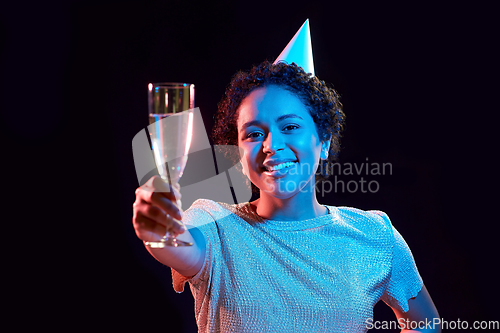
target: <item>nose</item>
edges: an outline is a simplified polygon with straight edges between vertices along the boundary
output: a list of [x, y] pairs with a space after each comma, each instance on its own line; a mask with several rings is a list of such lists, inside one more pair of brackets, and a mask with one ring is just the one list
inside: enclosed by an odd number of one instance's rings
[[273, 133], [270, 131], [267, 136], [266, 138], [263, 142], [263, 152], [267, 154], [275, 154], [276, 152], [284, 149], [284, 141], [281, 135], [277, 133]]

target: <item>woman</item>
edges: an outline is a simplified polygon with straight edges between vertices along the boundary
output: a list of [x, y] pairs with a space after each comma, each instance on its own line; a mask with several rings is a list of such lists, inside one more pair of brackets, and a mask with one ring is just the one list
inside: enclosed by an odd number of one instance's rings
[[[195, 313], [200, 332], [365, 332], [373, 321], [373, 307], [381, 299], [393, 309], [400, 322], [431, 321], [439, 316], [417, 270], [409, 248], [384, 212], [368, 212], [352, 208], [328, 206], [317, 203], [315, 182], [327, 177], [325, 165], [337, 156], [344, 117], [337, 94], [324, 83], [294, 64], [264, 62], [248, 72], [240, 72], [233, 79], [219, 107], [214, 132], [214, 140], [221, 145], [238, 145], [242, 152], [243, 171], [260, 195], [254, 202], [233, 205], [198, 199], [184, 214], [177, 206], [178, 188], [171, 188], [172, 192], [158, 193], [167, 186], [156, 176], [136, 191], [133, 222], [138, 237], [144, 241], [158, 240], [168, 230], [193, 243], [192, 247], [147, 249], [160, 262], [172, 268], [174, 288], [180, 293], [186, 280], [195, 298]], [[432, 326], [433, 331], [439, 331], [439, 326]]]

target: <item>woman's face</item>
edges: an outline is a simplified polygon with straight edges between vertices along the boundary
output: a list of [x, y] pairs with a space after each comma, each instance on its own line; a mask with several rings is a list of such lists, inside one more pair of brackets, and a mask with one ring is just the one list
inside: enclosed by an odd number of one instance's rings
[[329, 141], [322, 143], [319, 138], [315, 124], [308, 110], [299, 98], [292, 93], [278, 86], [271, 85], [254, 90], [243, 100], [238, 109], [239, 113], [237, 122], [238, 134], [238, 144], [243, 153], [242, 162], [245, 174], [249, 177], [251, 182], [263, 192], [282, 199], [288, 198], [300, 193], [314, 193], [315, 175], [320, 157], [325, 159], [329, 146]]

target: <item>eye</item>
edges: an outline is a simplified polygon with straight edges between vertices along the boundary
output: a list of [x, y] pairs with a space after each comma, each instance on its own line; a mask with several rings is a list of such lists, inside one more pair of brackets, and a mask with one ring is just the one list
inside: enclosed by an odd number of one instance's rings
[[250, 133], [245, 137], [251, 139], [256, 138], [262, 135], [262, 133], [257, 131], [253, 132]]
[[294, 124], [289, 124], [291, 125], [287, 125], [282, 129], [286, 131], [291, 131], [299, 128], [299, 126]]

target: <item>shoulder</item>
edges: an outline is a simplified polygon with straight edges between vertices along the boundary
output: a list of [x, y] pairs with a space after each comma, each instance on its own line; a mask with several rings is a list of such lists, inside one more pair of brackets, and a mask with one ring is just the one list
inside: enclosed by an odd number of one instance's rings
[[213, 222], [219, 220], [232, 214], [227, 204], [216, 202], [212, 200], [206, 199], [198, 199], [184, 212], [184, 216], [183, 220], [187, 220], [187, 223], [191, 225], [190, 220], [196, 219], [200, 219], [200, 218], [206, 222], [208, 221]]
[[413, 256], [409, 247], [404, 238], [394, 226], [389, 217], [385, 212], [378, 210], [372, 210], [366, 211], [350, 207], [339, 207], [339, 215], [344, 218], [345, 221], [353, 227], [373, 237], [377, 235], [385, 235], [392, 249], [394, 257], [402, 258], [407, 257], [413, 260]]
[[185, 211], [195, 210], [216, 211], [221, 209], [222, 208], [220, 204], [219, 203], [212, 200], [206, 199], [198, 199]]
[[392, 225], [388, 215], [384, 212], [377, 210], [371, 210], [367, 211], [351, 207], [337, 207], [338, 211], [339, 217], [343, 222], [360, 231], [367, 234], [378, 234], [380, 233], [392, 235]]

